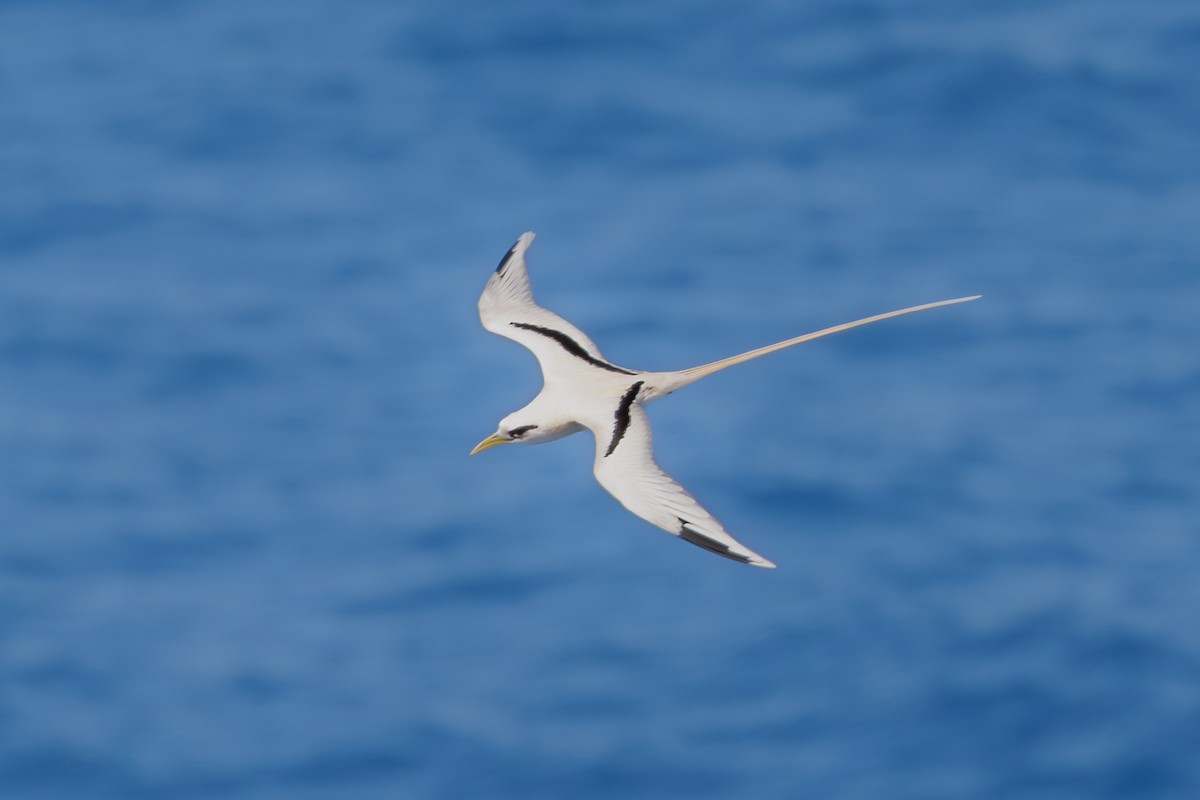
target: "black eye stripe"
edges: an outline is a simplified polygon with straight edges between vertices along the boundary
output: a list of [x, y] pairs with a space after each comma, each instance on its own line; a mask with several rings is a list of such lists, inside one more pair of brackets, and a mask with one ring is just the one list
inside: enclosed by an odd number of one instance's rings
[[508, 431], [510, 436], [516, 438], [522, 436], [530, 430], [535, 429], [539, 426], [536, 425], [524, 425]]

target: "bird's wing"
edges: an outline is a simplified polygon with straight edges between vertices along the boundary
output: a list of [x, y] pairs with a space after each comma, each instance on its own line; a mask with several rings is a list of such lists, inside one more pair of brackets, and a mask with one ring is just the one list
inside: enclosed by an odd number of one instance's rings
[[540, 363], [544, 376], [566, 372], [589, 366], [617, 373], [635, 375], [634, 371], [624, 369], [608, 362], [587, 335], [558, 315], [538, 305], [532, 295], [524, 255], [536, 235], [532, 232], [525, 232], [506, 254], [487, 283], [478, 303], [481, 322], [486, 330], [518, 342], [532, 351]]
[[632, 513], [693, 544], [727, 558], [760, 567], [775, 567], [774, 563], [741, 544], [678, 483], [662, 471], [653, 458], [651, 433], [648, 419], [640, 403], [635, 402], [641, 381], [631, 386], [622, 399], [613, 418], [605, 423], [589, 425], [596, 437], [595, 477], [601, 485]]

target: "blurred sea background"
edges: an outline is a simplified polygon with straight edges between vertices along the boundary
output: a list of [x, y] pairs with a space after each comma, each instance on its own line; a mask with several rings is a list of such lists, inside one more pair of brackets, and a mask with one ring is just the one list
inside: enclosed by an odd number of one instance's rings
[[[1200, 798], [1200, 10], [1192, 0], [687, 2], [333, 2], [329, 0], [0, 1], [0, 797], [19, 799], [610, 798], [1047, 799]], [[593, 482], [591, 436], [467, 457], [467, 450], [537, 391], [540, 373], [527, 351], [481, 330], [474, 305], [485, 280], [517, 234], [538, 231], [529, 262], [538, 299], [588, 331], [612, 361], [653, 370], [690, 366], [831, 324], [911, 304], [980, 292], [983, 299], [829, 337], [714, 376], [651, 408], [659, 460], [747, 544], [780, 563], [775, 572], [746, 568], [675, 540], [626, 513]]]

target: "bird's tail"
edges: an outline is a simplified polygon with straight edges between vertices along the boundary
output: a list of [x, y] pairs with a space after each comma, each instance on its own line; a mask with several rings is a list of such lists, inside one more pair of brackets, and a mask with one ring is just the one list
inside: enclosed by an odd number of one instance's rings
[[691, 368], [662, 374], [669, 377], [664, 382], [660, 379], [656, 394], [666, 394], [725, 368], [748, 361], [781, 349], [860, 326], [919, 311], [978, 299], [981, 295], [977, 295], [923, 304], [883, 313], [822, 329], [716, 361]]

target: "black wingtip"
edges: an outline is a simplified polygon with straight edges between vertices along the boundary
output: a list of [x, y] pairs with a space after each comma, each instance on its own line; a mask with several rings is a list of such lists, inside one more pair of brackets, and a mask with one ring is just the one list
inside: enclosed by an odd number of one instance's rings
[[714, 540], [689, 527], [690, 523], [680, 518], [681, 527], [679, 535], [682, 539], [717, 555], [746, 564], [751, 563], [751, 558], [731, 552], [728, 546]]
[[502, 272], [513, 256], [520, 243], [520, 238], [510, 248], [499, 263], [495, 271], [497, 274]]

